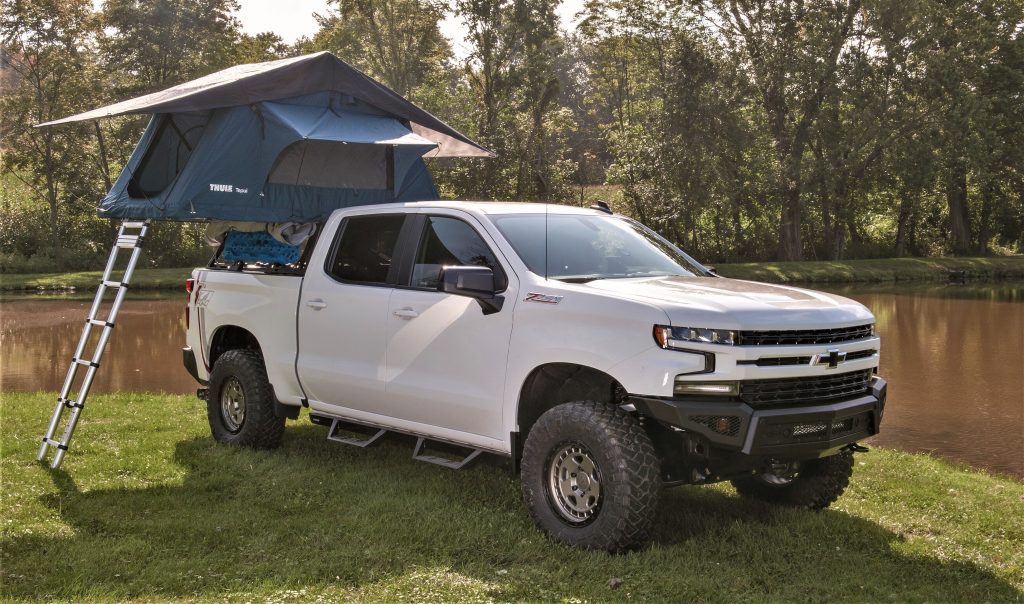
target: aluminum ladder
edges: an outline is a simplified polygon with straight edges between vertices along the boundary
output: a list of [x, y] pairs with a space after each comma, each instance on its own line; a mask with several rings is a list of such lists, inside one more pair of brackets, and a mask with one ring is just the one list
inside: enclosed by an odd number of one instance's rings
[[[150, 220], [122, 222], [105, 268], [90, 311], [86, 320], [80, 340], [71, 362], [54, 411], [37, 456], [38, 461], [43, 462], [50, 447], [56, 448], [50, 467], [55, 469], [60, 466], [85, 403], [120, 308], [126, 295], [131, 278], [142, 251], [141, 244], [150, 226]], [[108, 315], [102, 318], [97, 316], [109, 290], [115, 293]], [[94, 327], [100, 327], [101, 331], [93, 352], [89, 357], [84, 356]], [[70, 398], [80, 366], [87, 368], [75, 399]], [[60, 424], [65, 409], [71, 409], [60, 441], [54, 438]], [[122, 269], [116, 268], [121, 250], [130, 250], [127, 265]], [[119, 278], [114, 278], [119, 269], [121, 273]]]

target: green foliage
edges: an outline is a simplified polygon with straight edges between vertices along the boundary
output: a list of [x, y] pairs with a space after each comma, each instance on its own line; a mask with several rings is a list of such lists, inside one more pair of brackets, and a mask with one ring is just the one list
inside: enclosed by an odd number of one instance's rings
[[104, 28], [111, 32], [100, 39], [100, 47], [106, 66], [114, 76], [113, 84], [118, 96], [129, 96], [158, 90], [230, 66], [237, 58], [235, 45], [240, 39], [239, 23], [232, 13], [238, 9], [237, 0], [106, 0], [103, 5], [102, 19]]
[[317, 17], [320, 29], [304, 49], [308, 51], [328, 50], [384, 83], [403, 96], [414, 98], [418, 88], [433, 84], [443, 77], [450, 51], [447, 39], [441, 34], [438, 24], [444, 14], [444, 4], [433, 0], [331, 0], [329, 14]]
[[[1018, 253], [1024, 248], [1024, 76], [1024, 5], [1018, 0], [766, 0], [588, 0], [575, 31], [560, 31], [554, 0], [333, 0], [311, 35], [290, 46], [273, 33], [243, 34], [235, 17], [237, 0], [108, 0], [97, 13], [87, 0], [0, 0], [2, 29], [0, 123], [4, 191], [0, 192], [0, 248], [5, 270], [90, 267], [102, 262], [112, 227], [92, 216], [95, 205], [129, 155], [146, 120], [128, 116], [94, 124], [34, 130], [31, 125], [203, 75], [235, 63], [266, 60], [329, 49], [494, 151], [494, 159], [428, 159], [441, 195], [448, 198], [539, 200], [576, 204], [591, 203], [593, 187], [612, 186], [614, 209], [646, 222], [697, 256], [716, 263], [781, 258], [827, 259]], [[148, 258], [159, 264], [186, 262], [202, 255], [194, 227], [162, 225]], [[466, 39], [448, 42], [439, 25], [448, 14], [466, 24]]]
[[668, 489], [662, 495], [654, 544], [626, 557], [577, 550], [552, 543], [534, 528], [523, 508], [516, 477], [494, 456], [457, 473], [409, 459], [413, 441], [393, 437], [368, 450], [326, 442], [324, 429], [302, 419], [288, 426], [281, 449], [269, 452], [217, 445], [210, 437], [202, 404], [192, 396], [126, 393], [91, 397], [61, 471], [53, 472], [33, 460], [55, 393], [0, 394], [3, 418], [0, 505], [5, 512], [0, 523], [0, 597], [6, 601], [124, 601], [269, 602], [704, 601], [729, 602], [798, 601], [1005, 602], [1020, 600], [1024, 586], [1024, 519], [1019, 512], [1024, 486], [1019, 481], [949, 464], [935, 458], [876, 448], [859, 456], [849, 489], [830, 509], [818, 513], [774, 507], [740, 499], [728, 484]]

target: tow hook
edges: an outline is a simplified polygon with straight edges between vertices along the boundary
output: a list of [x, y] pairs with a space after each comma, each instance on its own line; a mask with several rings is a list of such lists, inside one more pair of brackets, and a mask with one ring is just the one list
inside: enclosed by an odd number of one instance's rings
[[203, 401], [208, 401], [209, 391], [207, 388], [199, 388], [196, 392], [197, 398]]
[[857, 443], [851, 443], [847, 448], [849, 451], [857, 453], [866, 453], [870, 451], [870, 449], [864, 446]]

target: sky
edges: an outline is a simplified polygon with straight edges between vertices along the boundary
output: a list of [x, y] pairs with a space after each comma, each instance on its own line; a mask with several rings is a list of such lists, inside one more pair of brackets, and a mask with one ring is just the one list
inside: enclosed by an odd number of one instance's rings
[[[311, 36], [318, 28], [313, 13], [327, 13], [327, 0], [239, 0], [240, 10], [236, 15], [246, 33], [253, 34], [269, 31], [277, 34], [286, 42], [290, 43], [303, 36]], [[465, 29], [460, 20], [450, 14], [440, 24], [442, 32], [452, 43], [454, 53], [458, 57], [465, 57], [469, 51], [464, 41]], [[557, 10], [563, 28], [571, 28], [575, 15], [582, 9], [584, 0], [562, 0]], [[93, 5], [97, 10], [101, 8], [103, 0], [93, 0]]]
[[[274, 32], [287, 42], [292, 42], [304, 35], [311, 36], [317, 28], [313, 13], [326, 13], [327, 0], [288, 0], [284, 3], [280, 0], [240, 0], [240, 9], [237, 15], [246, 33], [254, 34], [266, 31]], [[460, 21], [450, 14], [441, 24], [442, 33], [451, 40], [456, 56], [465, 56], [468, 51], [463, 40], [466, 31]], [[576, 13], [582, 10], [584, 0], [564, 0], [557, 9], [562, 25], [566, 28], [570, 26]], [[287, 7], [282, 11], [282, 5]]]

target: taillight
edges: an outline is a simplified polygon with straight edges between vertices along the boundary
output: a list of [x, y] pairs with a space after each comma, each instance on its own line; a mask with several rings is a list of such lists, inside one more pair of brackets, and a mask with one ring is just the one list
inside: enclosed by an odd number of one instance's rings
[[191, 295], [193, 291], [195, 283], [195, 279], [191, 278], [187, 278], [185, 282], [185, 289], [188, 295], [188, 301], [185, 307], [185, 322], [186, 330], [190, 329], [190, 311], [189, 304], [191, 301]]

